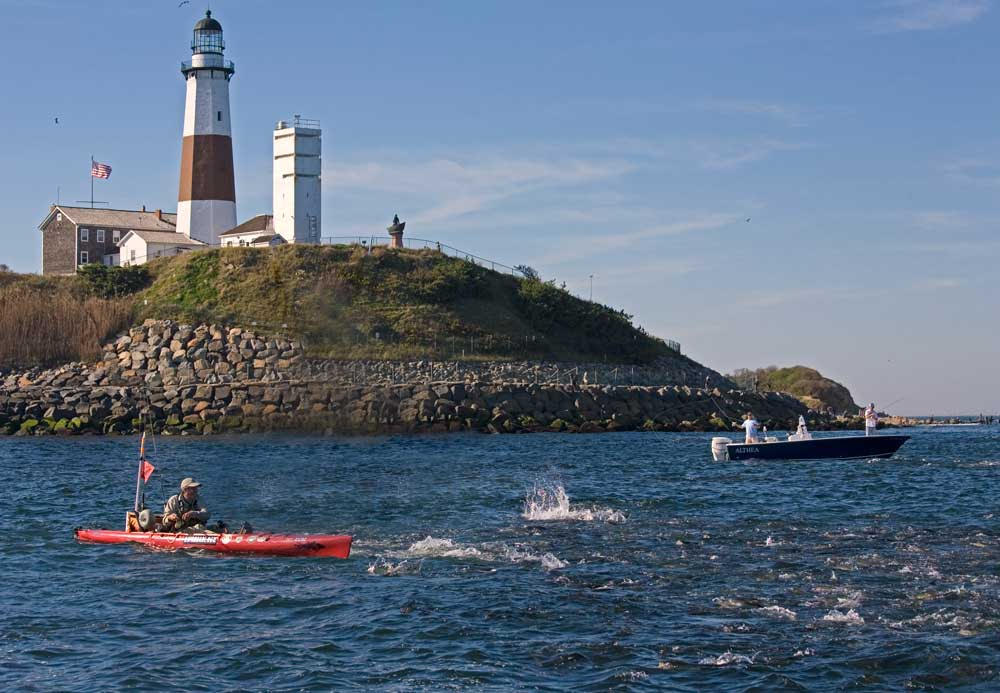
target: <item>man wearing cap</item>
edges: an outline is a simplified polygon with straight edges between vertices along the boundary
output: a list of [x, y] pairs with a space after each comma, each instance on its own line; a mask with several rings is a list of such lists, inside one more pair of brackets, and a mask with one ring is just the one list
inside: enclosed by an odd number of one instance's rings
[[186, 529], [197, 528], [207, 521], [210, 513], [205, 508], [200, 506], [198, 495], [198, 490], [201, 484], [192, 478], [184, 478], [180, 485], [180, 493], [169, 498], [164, 507], [162, 522], [164, 531], [180, 531]]

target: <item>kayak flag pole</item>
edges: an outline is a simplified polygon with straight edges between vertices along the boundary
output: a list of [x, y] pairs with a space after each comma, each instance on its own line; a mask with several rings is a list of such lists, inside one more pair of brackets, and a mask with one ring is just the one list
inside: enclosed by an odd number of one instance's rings
[[146, 434], [144, 430], [140, 442], [139, 463], [138, 468], [134, 509], [137, 514], [142, 510], [143, 500], [142, 485], [147, 482], [151, 475], [155, 471], [155, 467], [145, 459], [145, 440]]

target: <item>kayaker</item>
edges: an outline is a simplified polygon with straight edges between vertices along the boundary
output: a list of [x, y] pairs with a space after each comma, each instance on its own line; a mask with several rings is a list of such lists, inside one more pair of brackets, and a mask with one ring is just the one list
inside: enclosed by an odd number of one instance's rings
[[164, 507], [162, 521], [163, 531], [179, 531], [187, 529], [203, 529], [210, 515], [208, 510], [199, 503], [198, 493], [201, 483], [189, 477], [182, 480], [180, 487], [180, 493], [169, 498]]

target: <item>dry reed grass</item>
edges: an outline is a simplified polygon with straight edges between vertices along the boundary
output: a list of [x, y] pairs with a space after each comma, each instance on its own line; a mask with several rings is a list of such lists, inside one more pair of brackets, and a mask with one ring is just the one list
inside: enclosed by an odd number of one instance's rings
[[101, 347], [107, 338], [131, 324], [132, 304], [128, 299], [108, 300], [82, 295], [69, 287], [51, 286], [33, 286], [29, 284], [0, 285], [0, 368], [48, 366], [69, 361], [89, 361], [97, 359], [101, 354]]

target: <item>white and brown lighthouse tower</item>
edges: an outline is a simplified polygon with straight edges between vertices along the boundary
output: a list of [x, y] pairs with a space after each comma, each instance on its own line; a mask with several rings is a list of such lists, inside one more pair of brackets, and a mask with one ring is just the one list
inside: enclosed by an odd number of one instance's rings
[[229, 82], [234, 72], [234, 64], [223, 57], [224, 45], [221, 24], [207, 11], [206, 16], [197, 22], [193, 32], [191, 61], [182, 63], [181, 70], [187, 84], [177, 217], [177, 230], [191, 238], [213, 245], [219, 245], [219, 234], [236, 227], [235, 190], [229, 100]]

